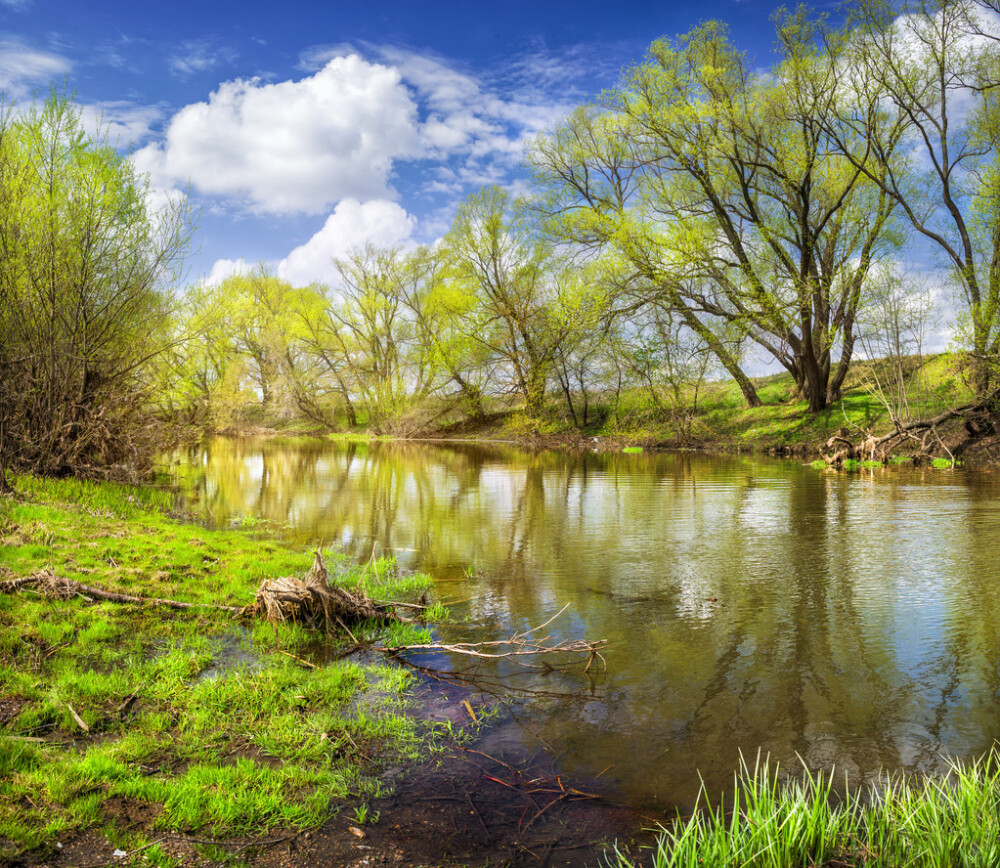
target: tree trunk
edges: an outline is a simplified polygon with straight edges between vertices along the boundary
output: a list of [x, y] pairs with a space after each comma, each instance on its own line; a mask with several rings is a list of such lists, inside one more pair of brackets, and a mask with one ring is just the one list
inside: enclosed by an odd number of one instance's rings
[[526, 413], [533, 418], [539, 418], [544, 412], [544, 405], [546, 378], [535, 369], [531, 371], [525, 386]]

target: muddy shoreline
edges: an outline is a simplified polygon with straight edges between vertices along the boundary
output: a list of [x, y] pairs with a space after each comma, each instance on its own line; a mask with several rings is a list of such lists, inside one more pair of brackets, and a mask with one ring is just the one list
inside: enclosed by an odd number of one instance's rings
[[[263, 836], [217, 839], [203, 833], [159, 832], [155, 827], [157, 812], [142, 802], [116, 797], [105, 800], [102, 813], [121, 831], [141, 833], [184, 866], [251, 866], [255, 868], [306, 868], [310, 866], [432, 868], [559, 866], [585, 868], [604, 865], [616, 850], [634, 859], [654, 843], [653, 827], [662, 819], [643, 814], [621, 803], [611, 787], [598, 779], [584, 780], [563, 775], [551, 750], [542, 744], [529, 756], [509, 736], [518, 723], [501, 710], [471, 741], [455, 742], [442, 753], [414, 766], [388, 768], [382, 778], [390, 794], [361, 805], [339, 805], [335, 814], [316, 830], [274, 830]], [[140, 849], [123, 856], [98, 829], [57, 836], [46, 849], [0, 861], [3, 868], [70, 868], [144, 864]], [[468, 723], [467, 702], [482, 713], [493, 700], [463, 686], [424, 682], [413, 699], [417, 716], [460, 726]]]

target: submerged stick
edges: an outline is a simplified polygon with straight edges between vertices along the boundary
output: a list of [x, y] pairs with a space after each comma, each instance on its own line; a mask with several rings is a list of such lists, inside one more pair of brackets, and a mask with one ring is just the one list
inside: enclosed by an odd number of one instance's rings
[[542, 624], [504, 639], [475, 642], [412, 644], [374, 648], [385, 653], [396, 654], [405, 651], [419, 653], [442, 651], [479, 659], [495, 660], [553, 654], [588, 654], [585, 672], [589, 671], [595, 659], [599, 659], [606, 669], [606, 662], [600, 652], [608, 644], [607, 640], [592, 641], [579, 639], [569, 640], [548, 644], [548, 636], [541, 638], [527, 638], [552, 623], [569, 608], [569, 603]]

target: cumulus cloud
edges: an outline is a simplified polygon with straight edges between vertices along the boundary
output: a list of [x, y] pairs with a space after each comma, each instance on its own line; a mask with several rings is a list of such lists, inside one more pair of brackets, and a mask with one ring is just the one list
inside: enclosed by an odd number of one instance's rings
[[0, 41], [0, 89], [9, 97], [21, 97], [27, 95], [33, 86], [47, 83], [68, 73], [72, 65], [67, 59], [57, 54], [31, 48], [13, 40]]
[[346, 255], [354, 248], [370, 243], [377, 246], [408, 245], [416, 224], [416, 219], [395, 202], [384, 200], [373, 200], [362, 203], [355, 199], [346, 199], [338, 204], [323, 226], [309, 241], [293, 250], [278, 266], [278, 276], [299, 287], [314, 282], [335, 284], [338, 276], [331, 259]]
[[[185, 106], [170, 119], [162, 138], [135, 153], [137, 169], [149, 173], [152, 184], [167, 189], [186, 189], [213, 200], [208, 208], [243, 208], [267, 214], [322, 214], [344, 200], [383, 202], [399, 198], [394, 185], [420, 182], [419, 194], [452, 199], [483, 183], [506, 182], [522, 158], [524, 141], [553, 124], [571, 108], [566, 82], [571, 73], [560, 76], [554, 61], [540, 71], [535, 57], [512, 77], [559, 83], [560, 100], [545, 95], [542, 85], [532, 90], [487, 81], [439, 57], [400, 48], [365, 44], [362, 49], [348, 45], [317, 46], [301, 54], [299, 67], [311, 73], [297, 80], [270, 82], [257, 78], [226, 81], [204, 101]], [[419, 161], [431, 163], [418, 174], [398, 174], [403, 166]], [[415, 189], [403, 186], [407, 196]]]
[[269, 84], [256, 79], [225, 82], [206, 101], [186, 106], [171, 119], [163, 142], [145, 147], [135, 155], [137, 166], [163, 186], [190, 184], [198, 192], [244, 200], [253, 210], [275, 213], [319, 213], [342, 198], [390, 198], [389, 177], [395, 159], [415, 156], [420, 152], [416, 106], [395, 70], [352, 56], [333, 58], [320, 72], [301, 80]]
[[214, 286], [218, 285], [228, 278], [238, 274], [246, 274], [250, 272], [253, 267], [241, 258], [236, 260], [228, 259], [221, 259], [216, 261], [213, 265], [208, 276], [204, 278], [203, 283]]

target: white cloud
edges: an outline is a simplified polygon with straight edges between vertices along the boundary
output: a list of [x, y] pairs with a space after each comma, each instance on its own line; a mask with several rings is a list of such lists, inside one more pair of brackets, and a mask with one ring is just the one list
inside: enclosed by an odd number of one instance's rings
[[123, 148], [140, 144], [152, 135], [152, 128], [163, 119], [163, 110], [155, 106], [143, 106], [125, 101], [108, 101], [82, 106], [82, 118], [85, 129], [92, 134], [102, 133], [113, 147]]
[[299, 287], [314, 282], [336, 284], [337, 274], [332, 262], [333, 257], [342, 257], [355, 248], [371, 243], [377, 246], [408, 245], [417, 221], [399, 205], [388, 200], [374, 200], [362, 203], [354, 199], [346, 199], [338, 204], [323, 226], [309, 241], [292, 251], [278, 266], [278, 276]]
[[[403, 175], [406, 184], [422, 182], [419, 190], [404, 186], [404, 193], [453, 199], [484, 183], [506, 183], [523, 156], [524, 140], [551, 126], [571, 108], [565, 83], [577, 73], [562, 72], [558, 63], [533, 56], [512, 77], [519, 81], [534, 78], [539, 85], [532, 89], [496, 81], [492, 84], [439, 58], [396, 47], [365, 45], [370, 61], [349, 45], [322, 45], [302, 52], [299, 67], [315, 71], [303, 78], [274, 83], [255, 78], [224, 82], [206, 101], [185, 106], [170, 119], [164, 137], [135, 153], [136, 168], [149, 173], [152, 184], [166, 188], [190, 188], [194, 193], [215, 198], [205, 207], [275, 214], [320, 214], [349, 198], [360, 202], [397, 199], [398, 170], [407, 162], [436, 161], [438, 165], [419, 175]], [[561, 100], [546, 95], [545, 82], [557, 82]]]
[[306, 49], [300, 53], [298, 68], [311, 73], [318, 71], [324, 67], [333, 59], [351, 55], [360, 55], [361, 52], [350, 43], [338, 43], [327, 45], [317, 45]]
[[178, 47], [178, 51], [168, 59], [168, 66], [173, 74], [183, 78], [198, 73], [207, 71], [222, 62], [230, 62], [236, 58], [235, 52], [230, 49], [215, 45], [206, 40], [191, 40], [183, 43]]
[[483, 84], [479, 79], [453, 68], [441, 60], [400, 48], [382, 47], [378, 51], [379, 56], [399, 71], [404, 81], [415, 89], [427, 114], [421, 126], [421, 135], [429, 155], [442, 157], [461, 152], [474, 160], [490, 157], [512, 162], [521, 159], [524, 140], [553, 125], [572, 109], [572, 105], [535, 91], [529, 94], [504, 94]]
[[213, 265], [208, 276], [203, 280], [203, 284], [215, 286], [220, 284], [229, 277], [239, 274], [246, 274], [250, 272], [253, 267], [241, 258], [237, 260], [225, 259], [217, 260]]
[[394, 159], [417, 156], [421, 149], [417, 128], [417, 108], [396, 70], [352, 56], [334, 58], [319, 72], [302, 80], [268, 84], [255, 79], [225, 82], [205, 101], [186, 106], [171, 119], [164, 142], [144, 148], [136, 154], [137, 167], [150, 173], [154, 183], [170, 186], [189, 184], [198, 192], [241, 199], [254, 210], [275, 213], [318, 213], [343, 198], [391, 198], [389, 179]]
[[33, 49], [13, 40], [0, 41], [0, 89], [9, 97], [20, 98], [30, 93], [32, 87], [48, 83], [68, 73], [71, 68], [70, 62], [62, 56], [49, 52]]

